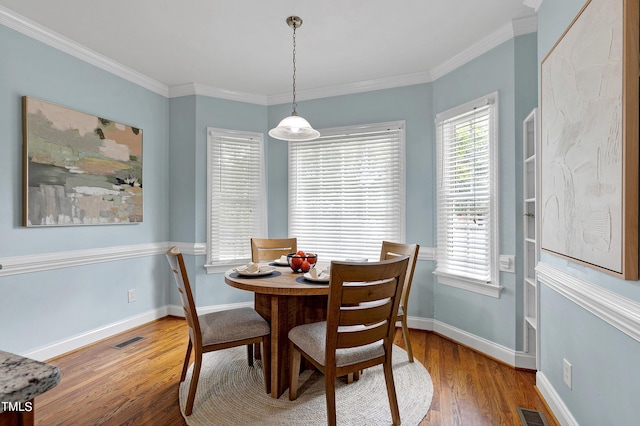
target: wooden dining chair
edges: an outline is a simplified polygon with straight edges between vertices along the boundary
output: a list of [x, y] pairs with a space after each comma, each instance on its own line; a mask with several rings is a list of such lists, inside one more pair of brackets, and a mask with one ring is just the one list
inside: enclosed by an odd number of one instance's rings
[[192, 349], [195, 349], [194, 364], [185, 410], [185, 416], [191, 415], [192, 411], [201, 368], [203, 353], [239, 346], [246, 345], [249, 357], [249, 365], [253, 366], [253, 357], [252, 344], [263, 342], [263, 365], [266, 392], [271, 393], [270, 332], [270, 326], [253, 308], [242, 308], [213, 312], [198, 316], [183, 258], [178, 248], [174, 246], [165, 253], [170, 265], [180, 296], [189, 330], [189, 339], [181, 376], [180, 382], [184, 382], [188, 368]]
[[336, 378], [379, 364], [383, 364], [386, 387], [394, 426], [401, 424], [392, 370], [392, 349], [396, 317], [409, 259], [406, 255], [395, 259], [369, 263], [332, 262], [327, 315], [327, 321], [306, 324], [295, 327], [288, 334], [290, 345], [290, 378], [289, 399], [294, 401], [297, 397], [301, 355], [310, 361], [325, 377], [328, 425], [336, 425], [335, 386]]
[[405, 244], [383, 241], [381, 251], [380, 260], [392, 259], [399, 256], [409, 256], [409, 264], [406, 271], [405, 284], [403, 289], [397, 316], [397, 321], [400, 321], [402, 326], [402, 332], [410, 363], [415, 361], [414, 360], [407, 322], [407, 314], [408, 300], [415, 268], [417, 261], [420, 246], [417, 244]]
[[282, 255], [286, 255], [297, 251], [297, 238], [275, 238], [271, 239], [265, 238], [251, 238], [251, 246], [252, 262], [257, 263], [263, 261], [279, 259]]

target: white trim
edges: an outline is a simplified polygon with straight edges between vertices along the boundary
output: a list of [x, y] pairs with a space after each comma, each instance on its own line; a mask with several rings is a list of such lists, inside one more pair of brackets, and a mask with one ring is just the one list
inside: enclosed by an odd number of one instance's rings
[[25, 35], [90, 64], [165, 97], [169, 96], [169, 90], [168, 86], [141, 73], [125, 66], [62, 35], [27, 18], [20, 15], [13, 11], [0, 5], [0, 24], [8, 27]]
[[418, 260], [427, 261], [435, 261], [436, 259], [436, 248], [434, 247], [422, 247], [421, 245], [418, 256]]
[[524, 5], [532, 8], [537, 12], [539, 8], [543, 1], [544, 0], [523, 0], [523, 3]]
[[510, 23], [505, 25], [486, 37], [478, 41], [458, 54], [449, 59], [443, 63], [431, 69], [431, 74], [434, 81], [459, 67], [484, 54], [503, 43], [515, 37], [515, 36], [537, 31], [537, 17], [536, 16], [514, 20]]
[[235, 91], [203, 85], [195, 83], [190, 83], [182, 85], [169, 87], [168, 96], [170, 98], [193, 95], [199, 95], [229, 100], [249, 103], [259, 105], [265, 106], [269, 105], [267, 96]]
[[627, 298], [569, 274], [546, 263], [540, 262], [536, 268], [539, 282], [544, 284], [586, 310], [634, 339], [640, 342], [640, 303]]
[[[277, 94], [268, 96], [234, 91], [192, 83], [170, 87], [165, 84], [127, 67], [84, 46], [7, 8], [0, 6], [0, 24], [8, 27], [54, 48], [165, 97], [171, 98], [195, 94], [236, 101], [268, 106], [290, 102], [290, 93]], [[301, 101], [407, 86], [431, 82], [461, 66], [516, 36], [537, 31], [537, 17], [533, 16], [512, 21], [448, 60], [428, 71], [312, 89], [297, 92], [297, 99]], [[537, 2], [542, 0], [527, 0]]]
[[[311, 89], [296, 91], [296, 99], [299, 101], [309, 100], [360, 93], [378, 90], [408, 86], [432, 82], [431, 73], [429, 71], [417, 73], [357, 82]], [[267, 105], [273, 105], [291, 103], [291, 92], [267, 96]]]
[[164, 317], [168, 315], [167, 306], [159, 308], [136, 315], [83, 333], [54, 343], [34, 350], [24, 354], [22, 356], [40, 361], [44, 361], [110, 337], [155, 320]]
[[437, 320], [434, 320], [434, 331], [455, 341], [461, 344], [471, 348], [511, 366], [516, 366], [516, 352], [513, 350], [486, 339]]
[[554, 388], [541, 370], [536, 373], [536, 385], [540, 393], [558, 421], [563, 426], [578, 426], [579, 424]]
[[505, 363], [515, 368], [536, 370], [536, 361], [535, 356], [518, 351], [513, 350], [488, 340], [434, 319], [409, 316], [407, 319], [408, 327], [414, 329], [432, 331], [463, 345]]
[[63, 252], [44, 253], [10, 257], [0, 259], [0, 277], [5, 276], [29, 273], [91, 264], [164, 254], [169, 247], [176, 245], [184, 255], [206, 255], [206, 243], [159, 242], [154, 243], [79, 250]]
[[497, 285], [493, 285], [486, 283], [481, 283], [476, 280], [466, 279], [460, 276], [456, 276], [434, 271], [433, 273], [437, 278], [436, 282], [441, 285], [445, 285], [464, 290], [496, 298], [500, 298], [500, 294], [504, 287]]

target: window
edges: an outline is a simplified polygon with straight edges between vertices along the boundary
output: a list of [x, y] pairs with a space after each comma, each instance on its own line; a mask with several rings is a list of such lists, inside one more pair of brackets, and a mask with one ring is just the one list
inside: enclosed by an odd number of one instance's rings
[[243, 132], [212, 128], [208, 128], [207, 152], [208, 160], [207, 172], [208, 216], [207, 272], [219, 272], [228, 268], [230, 264], [236, 264], [251, 261], [250, 237], [266, 237], [266, 198], [263, 135], [259, 133]]
[[321, 137], [313, 141], [303, 142], [289, 142], [289, 235], [297, 237], [299, 249], [318, 253], [320, 260], [363, 258], [379, 260], [382, 239], [404, 242], [405, 204], [405, 176], [404, 121], [388, 123], [321, 130]]
[[467, 289], [499, 298], [501, 288], [498, 283], [499, 265], [497, 222], [498, 206], [497, 176], [498, 146], [498, 92], [437, 115], [436, 120], [437, 144], [437, 264], [435, 272], [439, 283]]

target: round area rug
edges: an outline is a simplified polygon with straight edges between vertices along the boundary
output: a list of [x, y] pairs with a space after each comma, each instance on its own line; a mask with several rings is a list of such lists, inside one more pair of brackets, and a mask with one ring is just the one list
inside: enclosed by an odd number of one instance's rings
[[[304, 371], [299, 378], [298, 400], [288, 401], [288, 390], [277, 400], [265, 393], [261, 360], [254, 362], [254, 367], [248, 367], [245, 346], [208, 353], [203, 355], [203, 364], [196, 394], [193, 412], [190, 416], [184, 416], [184, 412], [193, 365], [189, 369], [186, 380], [180, 385], [179, 397], [182, 413], [188, 425], [194, 426], [215, 425], [327, 425], [324, 377], [318, 372]], [[337, 421], [338, 425], [391, 425], [391, 416], [382, 366], [376, 366], [365, 370], [358, 381], [347, 384], [344, 378], [336, 378], [336, 401]], [[409, 363], [406, 351], [393, 345], [393, 370], [401, 421], [402, 425], [418, 425], [428, 411], [433, 395], [433, 384], [427, 369], [420, 362]]]

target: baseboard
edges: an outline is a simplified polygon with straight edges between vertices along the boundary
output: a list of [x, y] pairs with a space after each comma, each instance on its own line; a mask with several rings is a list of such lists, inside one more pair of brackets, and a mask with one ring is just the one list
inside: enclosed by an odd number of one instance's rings
[[[104, 326], [38, 349], [22, 355], [26, 357], [42, 361], [64, 354], [141, 325], [168, 315], [180, 317], [184, 317], [184, 312], [182, 307], [178, 305], [168, 305], [163, 307], [150, 311]], [[485, 339], [436, 320], [409, 316], [407, 325], [411, 328], [428, 331], [434, 331], [450, 339], [514, 367], [535, 369], [535, 358], [512, 350]], [[245, 307], [253, 307], [253, 302], [242, 302], [229, 304], [213, 305], [198, 308], [198, 315], [214, 312]]]
[[540, 370], [536, 374], [536, 385], [541, 395], [560, 424], [564, 426], [578, 426], [579, 424], [573, 416], [568, 408], [544, 374]]
[[517, 353], [513, 350], [488, 340], [442, 322], [434, 320], [434, 331], [459, 343], [513, 367], [516, 366], [515, 358]]
[[445, 337], [504, 363], [515, 368], [536, 370], [536, 361], [535, 356], [527, 353], [513, 350], [442, 322], [432, 319], [408, 316], [407, 321], [409, 329], [410, 328], [428, 331], [433, 331]]
[[139, 326], [168, 315], [168, 310], [166, 306], [156, 309], [106, 325], [46, 346], [24, 354], [22, 356], [40, 361], [44, 361], [80, 348]]

